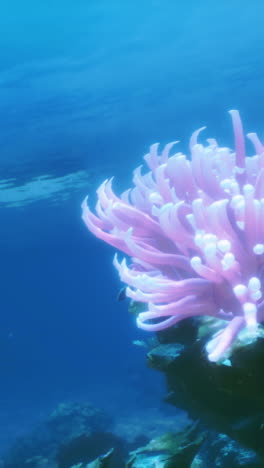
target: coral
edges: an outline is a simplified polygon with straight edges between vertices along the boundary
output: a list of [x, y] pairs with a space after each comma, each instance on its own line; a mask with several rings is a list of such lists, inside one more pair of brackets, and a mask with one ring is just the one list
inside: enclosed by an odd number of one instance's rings
[[162, 152], [158, 154], [158, 144], [152, 145], [145, 159], [150, 171], [142, 175], [141, 166], [134, 171], [134, 187], [124, 192], [119, 199], [112, 190], [112, 180], [107, 180], [97, 189], [98, 199], [95, 215], [87, 205], [87, 198], [83, 203], [83, 220], [90, 231], [96, 236], [131, 257], [130, 265], [124, 258], [120, 263], [115, 255], [114, 262], [122, 281], [127, 284], [126, 295], [134, 301], [146, 303], [146, 310], [137, 315], [137, 325], [143, 329], [156, 332], [171, 326], [188, 317], [210, 316], [218, 320], [218, 328], [212, 326], [212, 335], [206, 346], [209, 360], [215, 362], [227, 359], [238, 336], [243, 345], [250, 343], [263, 333], [261, 323], [264, 317], [264, 302], [262, 298], [262, 290], [264, 258], [264, 148], [255, 133], [247, 134], [255, 149], [256, 155], [248, 157], [245, 153], [245, 145], [242, 125], [238, 111], [231, 110], [235, 139], [235, 152], [225, 147], [219, 147], [215, 139], [208, 139], [206, 145], [198, 143], [198, 136], [203, 127], [192, 134], [190, 141], [190, 159], [180, 152], [169, 156], [175, 142], [167, 144]]

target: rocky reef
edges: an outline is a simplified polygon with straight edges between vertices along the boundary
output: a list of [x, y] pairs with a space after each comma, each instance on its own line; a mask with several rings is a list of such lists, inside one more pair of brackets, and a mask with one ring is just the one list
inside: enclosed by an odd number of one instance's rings
[[30, 433], [18, 440], [3, 458], [1, 468], [173, 468], [210, 468], [214, 466], [221, 468], [264, 468], [264, 380], [262, 366], [264, 355], [264, 339], [260, 337], [257, 342], [234, 349], [231, 357], [224, 363], [218, 364], [208, 361], [204, 348], [207, 338], [208, 323], [204, 320], [189, 318], [173, 328], [159, 332], [146, 343], [148, 365], [164, 374], [167, 386], [167, 393], [164, 397], [166, 402], [187, 412], [190, 423], [179, 430], [176, 417], [174, 426], [170, 432], [162, 433], [156, 437], [145, 431], [143, 422], [136, 434], [133, 426], [129, 438], [127, 431], [116, 432], [112, 417], [86, 403], [62, 403], [50, 414], [48, 418]]
[[262, 369], [264, 356], [264, 339], [260, 338], [254, 343], [236, 348], [226, 364], [218, 364], [209, 362], [204, 350], [204, 346], [206, 339], [206, 324], [192, 319], [179, 326], [159, 335], [159, 343], [148, 352], [148, 362], [150, 366], [163, 372], [166, 377], [168, 392], [166, 396], [166, 401], [178, 407], [185, 409], [193, 420], [198, 420], [212, 430], [225, 434], [246, 447], [255, 451], [260, 457], [264, 457], [264, 378]]
[[82, 460], [90, 460], [86, 456], [87, 451], [84, 447], [88, 444], [91, 454], [91, 459], [100, 454], [108, 445], [112, 446], [112, 442], [101, 446], [98, 450], [97, 437], [101, 439], [103, 435], [111, 426], [112, 422], [111, 418], [102, 411], [89, 404], [69, 403], [62, 403], [49, 415], [47, 419], [39, 424], [31, 433], [19, 438], [4, 457], [3, 464], [3, 468], [54, 468], [69, 468], [74, 462]]

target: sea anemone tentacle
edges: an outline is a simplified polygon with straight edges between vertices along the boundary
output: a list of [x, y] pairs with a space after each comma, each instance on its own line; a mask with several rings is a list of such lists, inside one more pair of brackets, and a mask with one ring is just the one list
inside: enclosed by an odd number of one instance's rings
[[235, 143], [235, 151], [219, 146], [215, 139], [209, 138], [206, 144], [199, 143], [200, 133], [205, 127], [194, 132], [190, 140], [190, 158], [179, 152], [173, 153], [177, 141], [167, 144], [161, 153], [158, 143], [152, 145], [149, 152], [144, 158], [149, 170], [145, 174], [140, 166], [134, 171], [133, 182], [134, 186], [119, 197], [112, 190], [112, 179], [102, 183], [97, 191], [98, 200], [94, 214], [88, 207], [86, 198], [82, 205], [84, 222], [89, 230], [96, 236], [130, 257], [130, 264], [125, 260], [119, 262], [116, 255], [113, 261], [122, 281], [127, 284], [126, 295], [133, 300], [145, 303], [147, 309], [138, 315], [137, 324], [140, 328], [151, 331], [158, 331], [174, 325], [188, 317], [207, 316], [224, 321], [225, 325], [208, 342], [206, 348], [209, 360], [220, 361], [229, 354], [237, 340], [245, 344], [253, 341], [259, 336], [261, 323], [264, 319], [263, 283], [264, 273], [264, 146], [254, 132], [247, 135], [257, 153], [253, 156], [246, 156], [245, 140], [239, 112], [231, 109]]

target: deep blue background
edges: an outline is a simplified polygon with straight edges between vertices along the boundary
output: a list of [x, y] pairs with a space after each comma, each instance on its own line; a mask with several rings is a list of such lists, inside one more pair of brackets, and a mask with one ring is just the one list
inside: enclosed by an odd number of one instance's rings
[[[86, 398], [101, 406], [113, 407], [115, 412], [127, 405], [135, 412], [138, 406], [158, 405], [163, 392], [160, 377], [145, 368], [144, 351], [132, 345], [132, 340], [144, 337], [135, 327], [134, 320], [127, 312], [127, 305], [116, 301], [120, 283], [112, 266], [113, 250], [95, 239], [88, 233], [80, 218], [80, 204], [86, 194], [92, 194], [105, 177], [116, 176], [116, 187], [118, 191], [130, 183], [132, 172], [151, 143], [182, 139], [182, 150], [187, 150], [190, 132], [203, 125], [208, 125], [206, 136], [217, 137], [223, 145], [232, 145], [232, 135], [228, 110], [235, 107], [240, 110], [247, 131], [256, 131], [263, 137], [264, 8], [262, 1], [216, 0], [144, 0], [124, 1], [118, 0], [32, 1], [8, 0], [1, 2], [0, 17], [0, 177], [1, 228], [0, 233], [0, 351], [0, 415], [5, 424], [16, 421], [17, 428], [63, 399]], [[58, 196], [40, 196], [37, 190], [39, 177], [47, 175], [55, 181], [66, 175], [74, 178], [77, 171], [82, 171], [82, 184], [67, 190], [67, 199], [63, 199], [63, 184]], [[31, 181], [35, 181], [34, 190], [29, 191]], [[4, 186], [8, 179], [9, 189]]]

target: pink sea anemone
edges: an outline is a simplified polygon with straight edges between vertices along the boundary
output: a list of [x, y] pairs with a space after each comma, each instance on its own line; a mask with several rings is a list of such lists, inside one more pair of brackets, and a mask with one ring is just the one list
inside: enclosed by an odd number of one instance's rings
[[119, 199], [112, 191], [112, 180], [107, 180], [97, 189], [98, 199], [95, 216], [88, 207], [86, 198], [82, 205], [84, 223], [93, 234], [130, 257], [130, 265], [124, 258], [120, 263], [115, 255], [114, 262], [122, 281], [127, 284], [126, 295], [133, 300], [146, 303], [146, 311], [138, 314], [137, 324], [140, 328], [155, 332], [171, 326], [188, 317], [209, 316], [223, 320], [224, 327], [212, 336], [206, 347], [209, 359], [215, 362], [227, 357], [234, 342], [239, 339], [247, 343], [258, 337], [264, 317], [264, 301], [262, 295], [264, 264], [264, 147], [254, 132], [247, 135], [253, 144], [256, 156], [246, 157], [242, 125], [238, 111], [231, 110], [235, 139], [235, 153], [225, 147], [219, 147], [215, 139], [208, 139], [206, 146], [196, 141], [203, 127], [192, 134], [190, 141], [190, 159], [180, 152], [170, 155], [174, 142], [167, 144], [162, 152], [158, 153], [158, 144], [152, 145], [149, 153], [144, 158], [149, 168], [148, 172], [143, 175], [139, 166], [134, 172], [134, 187], [124, 192]]

